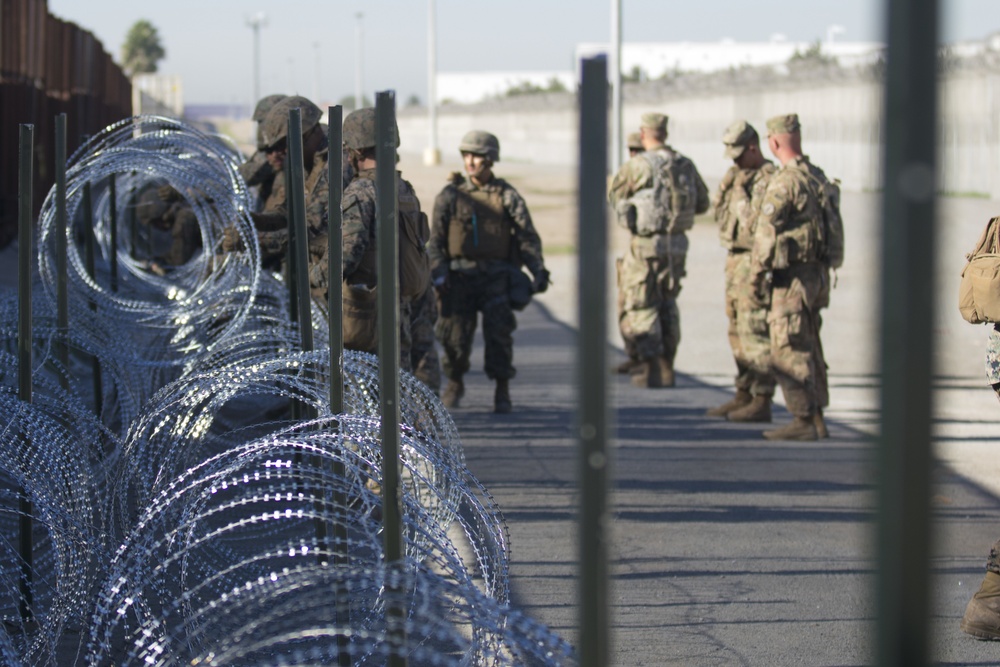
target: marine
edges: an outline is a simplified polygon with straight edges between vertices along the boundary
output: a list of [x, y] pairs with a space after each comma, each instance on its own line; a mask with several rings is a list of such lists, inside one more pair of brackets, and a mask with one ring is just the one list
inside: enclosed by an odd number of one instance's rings
[[[473, 129], [462, 138], [459, 148], [468, 178], [456, 172], [436, 198], [432, 218], [429, 251], [434, 286], [439, 295], [441, 310], [435, 331], [443, 349], [442, 369], [448, 382], [441, 399], [447, 407], [457, 407], [464, 394], [464, 376], [470, 368], [469, 360], [479, 312], [483, 314], [485, 374], [495, 382], [494, 413], [509, 413], [512, 409], [508, 382], [517, 375], [513, 362], [513, 333], [516, 328], [515, 306], [524, 307], [531, 294], [545, 292], [551, 279], [544, 263], [541, 243], [524, 200], [514, 187], [494, 174], [493, 165], [500, 160], [500, 146], [496, 135]], [[525, 265], [533, 277], [528, 286], [521, 269]]]

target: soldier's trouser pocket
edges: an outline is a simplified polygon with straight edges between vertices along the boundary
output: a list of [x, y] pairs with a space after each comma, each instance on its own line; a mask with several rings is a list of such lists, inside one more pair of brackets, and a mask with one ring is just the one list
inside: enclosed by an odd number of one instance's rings
[[631, 255], [626, 255], [616, 261], [619, 293], [619, 301], [622, 312], [626, 312], [658, 307], [659, 299], [657, 286], [657, 275], [650, 265], [648, 260], [635, 258]]
[[375, 352], [377, 348], [377, 288], [368, 288], [362, 285], [351, 286], [344, 283], [343, 290], [343, 340], [344, 348], [366, 352]]

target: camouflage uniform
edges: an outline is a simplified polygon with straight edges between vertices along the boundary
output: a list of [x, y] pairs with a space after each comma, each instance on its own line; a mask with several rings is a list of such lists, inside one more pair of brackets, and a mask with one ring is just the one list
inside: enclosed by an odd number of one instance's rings
[[771, 300], [768, 321], [770, 328], [772, 367], [782, 388], [788, 410], [796, 417], [811, 418], [823, 407], [825, 399], [825, 364], [819, 339], [819, 310], [827, 305], [829, 297], [829, 270], [822, 261], [822, 210], [814, 172], [805, 155], [789, 161], [776, 171], [767, 186], [756, 227], [751, 272], [752, 283], [758, 287], [766, 282], [766, 272], [771, 272]]
[[178, 191], [169, 186], [146, 189], [139, 197], [136, 207], [136, 215], [146, 237], [146, 244], [154, 264], [169, 266], [178, 266], [187, 262], [202, 245], [200, 225], [191, 206]]
[[410, 357], [413, 374], [436, 393], [440, 391], [442, 374], [440, 360], [436, 349], [435, 326], [439, 316], [436, 291], [430, 284], [424, 293], [411, 303], [410, 325], [412, 344]]
[[[322, 149], [315, 154], [312, 167], [305, 179], [305, 214], [309, 245], [310, 267], [322, 257], [328, 222], [329, 199], [327, 165], [328, 151], [325, 135]], [[278, 262], [283, 264], [287, 256], [289, 237], [288, 201], [284, 201], [273, 210], [253, 215], [259, 242], [262, 262]]]
[[[343, 218], [342, 238], [343, 258], [343, 278], [350, 285], [364, 285], [370, 288], [377, 286], [377, 240], [376, 207], [377, 192], [375, 183], [376, 169], [360, 170], [344, 191], [342, 200]], [[411, 370], [411, 299], [400, 297], [399, 321], [400, 327], [400, 369]], [[310, 282], [316, 296], [326, 293], [329, 282], [325, 235], [313, 246], [323, 249], [320, 258], [310, 267]], [[408, 197], [418, 200], [410, 182], [398, 178], [399, 198]]]
[[[640, 359], [665, 358], [672, 366], [681, 337], [680, 314], [676, 301], [681, 289], [681, 280], [686, 274], [685, 268], [688, 240], [684, 231], [641, 236], [632, 232], [629, 252], [617, 261], [619, 291], [618, 298], [619, 326], [627, 349], [634, 349]], [[614, 208], [640, 191], [652, 187], [654, 183], [653, 167], [645, 154], [654, 153], [680, 155], [669, 146], [661, 145], [634, 157], [624, 164], [613, 179], [609, 194], [609, 200]], [[705, 212], [709, 206], [708, 190], [695, 168], [697, 195], [694, 213]]]
[[[486, 375], [492, 380], [508, 380], [514, 377], [512, 332], [516, 329], [516, 319], [509, 300], [510, 275], [522, 262], [535, 277], [545, 274], [541, 243], [523, 198], [509, 183], [495, 176], [481, 187], [455, 173], [453, 179], [436, 198], [431, 224], [431, 237], [428, 246], [432, 270], [436, 280], [447, 279], [446, 288], [442, 290], [440, 316], [435, 330], [444, 350], [443, 371], [448, 380], [459, 381], [470, 368], [469, 360], [479, 311], [483, 312], [483, 331]], [[495, 203], [497, 216], [503, 218], [503, 229], [509, 229], [507, 238], [487, 239], [486, 225], [479, 226], [477, 215], [478, 208], [469, 202], [483, 200]], [[494, 242], [509, 249], [500, 251], [506, 258], [477, 259], [474, 247]], [[462, 246], [459, 236], [466, 232], [466, 245]]]
[[251, 119], [258, 123], [257, 132], [257, 150], [248, 160], [239, 167], [240, 173], [247, 185], [251, 187], [258, 186], [258, 203], [255, 210], [262, 211], [272, 211], [284, 203], [284, 174], [280, 171], [276, 172], [268, 161], [266, 152], [267, 146], [263, 129], [263, 123], [269, 111], [278, 103], [287, 96], [278, 94], [265, 97], [258, 102]]
[[770, 368], [770, 341], [767, 323], [767, 308], [761, 305], [754, 292], [751, 276], [751, 255], [754, 225], [768, 181], [776, 169], [772, 163], [766, 162], [760, 169], [742, 169], [734, 164], [726, 173], [715, 196], [715, 218], [720, 226], [720, 242], [728, 251], [725, 268], [725, 310], [729, 322], [728, 335], [737, 368], [735, 387], [754, 396], [773, 396], [775, 380]]

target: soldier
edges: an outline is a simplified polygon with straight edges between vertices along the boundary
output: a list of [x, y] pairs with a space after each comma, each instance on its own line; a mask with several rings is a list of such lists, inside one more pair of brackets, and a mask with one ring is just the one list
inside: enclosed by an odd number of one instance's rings
[[435, 331], [444, 349], [443, 371], [449, 381], [441, 399], [447, 407], [457, 407], [464, 393], [463, 376], [468, 370], [478, 311], [482, 311], [486, 376], [495, 381], [494, 412], [509, 413], [512, 408], [508, 381], [515, 376], [512, 333], [517, 328], [511, 300], [511, 291], [520, 276], [527, 279], [519, 269], [522, 262], [533, 275], [531, 290], [535, 293], [545, 292], [549, 284], [549, 274], [544, 265], [541, 243], [523, 198], [510, 184], [494, 175], [492, 168], [499, 159], [499, 141], [494, 135], [483, 131], [469, 131], [459, 145], [468, 180], [456, 172], [435, 201], [429, 247], [433, 280], [441, 299], [441, 314]]
[[635, 132], [628, 134], [626, 142], [630, 158], [634, 157], [644, 151], [641, 139], [641, 132]]
[[284, 204], [285, 193], [283, 172], [268, 161], [267, 146], [264, 139], [264, 122], [269, 111], [286, 96], [281, 94], [274, 94], [261, 99], [256, 105], [252, 118], [257, 124], [257, 150], [239, 169], [241, 175], [248, 186], [258, 186], [257, 210], [272, 211]]
[[764, 432], [765, 439], [813, 441], [827, 435], [822, 413], [825, 388], [825, 364], [819, 339], [819, 310], [827, 305], [829, 292], [823, 186], [828, 182], [824, 174], [802, 154], [800, 126], [797, 114], [774, 116], [767, 121], [769, 147], [781, 164], [767, 186], [757, 223], [751, 261], [751, 280], [758, 298], [769, 304], [769, 315], [772, 367], [794, 420], [782, 428]]
[[179, 266], [187, 262], [202, 246], [200, 227], [197, 218], [188, 201], [175, 189], [168, 185], [158, 186], [151, 184], [141, 193], [136, 204], [137, 221], [145, 228], [145, 233], [152, 256], [148, 268], [158, 275], [166, 275], [167, 269]]
[[612, 181], [609, 199], [616, 212], [619, 223], [632, 233], [629, 251], [617, 263], [618, 271], [620, 326], [626, 346], [634, 346], [640, 363], [631, 373], [634, 386], [653, 388], [674, 385], [674, 362], [681, 334], [677, 298], [685, 272], [685, 264], [688, 241], [686, 233], [693, 225], [695, 214], [707, 211], [709, 204], [708, 191], [693, 162], [664, 143], [667, 136], [667, 116], [657, 113], [643, 114], [640, 132], [644, 152], [632, 158], [623, 165]]
[[710, 416], [723, 416], [732, 421], [747, 422], [771, 422], [771, 402], [776, 382], [770, 368], [770, 342], [767, 321], [767, 310], [755, 298], [750, 277], [751, 255], [754, 239], [754, 223], [768, 182], [776, 167], [761, 154], [758, 132], [742, 119], [728, 126], [723, 134], [724, 154], [734, 163], [725, 174], [714, 198], [715, 218], [720, 227], [720, 242], [728, 251], [725, 268], [725, 308], [729, 323], [728, 335], [737, 368], [735, 398], [706, 412]]
[[440, 360], [436, 348], [435, 328], [439, 314], [436, 291], [430, 283], [422, 295], [414, 299], [411, 306], [410, 325], [412, 342], [411, 353], [411, 364], [413, 375], [434, 391], [436, 395], [440, 393], [442, 375]]
[[[364, 108], [352, 112], [344, 119], [343, 136], [354, 178], [344, 190], [342, 198], [343, 223], [342, 236], [343, 258], [345, 348], [374, 353], [377, 349], [375, 322], [375, 289], [377, 285], [376, 168], [375, 108]], [[411, 370], [411, 303], [413, 296], [423, 294], [429, 287], [425, 245], [428, 234], [426, 218], [411, 184], [398, 177], [397, 199], [400, 218], [400, 264], [404, 262], [406, 255], [404, 245], [411, 242], [406, 230], [419, 230], [413, 243], [423, 255], [425, 272], [417, 285], [408, 283], [401, 268], [399, 289], [400, 368]], [[322, 258], [311, 267], [310, 280], [316, 295], [325, 297], [329, 279], [325, 236], [321, 244], [324, 249]]]
[[[625, 345], [625, 352], [628, 357], [628, 359], [616, 367], [616, 372], [620, 374], [629, 374], [641, 364], [634, 346], [630, 341], [626, 340]], [[630, 158], [633, 158], [644, 151], [642, 144], [640, 131], [628, 134], [626, 142]], [[620, 324], [624, 318], [623, 303], [621, 298], [619, 298], [618, 309], [618, 318]], [[622, 333], [623, 340], [626, 339], [624, 331]]]
[[[262, 126], [268, 160], [277, 171], [283, 170], [287, 154], [287, 127], [289, 110], [300, 108], [302, 130], [305, 197], [305, 213], [310, 251], [310, 267], [319, 259], [325, 250], [328, 209], [327, 161], [329, 152], [327, 138], [319, 123], [322, 113], [316, 105], [304, 97], [290, 96], [276, 103], [268, 113]], [[287, 254], [289, 236], [288, 201], [284, 201], [272, 211], [251, 214], [257, 231], [262, 263], [283, 264]], [[240, 250], [240, 243], [235, 228], [226, 228], [222, 247], [224, 251]]]

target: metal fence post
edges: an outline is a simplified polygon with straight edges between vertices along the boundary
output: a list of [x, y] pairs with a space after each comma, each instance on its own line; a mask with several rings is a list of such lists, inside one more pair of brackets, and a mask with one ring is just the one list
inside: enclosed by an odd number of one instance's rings
[[[32, 303], [32, 267], [31, 263], [32, 245], [33, 182], [32, 171], [33, 167], [34, 125], [21, 124], [19, 138], [18, 279], [18, 374], [19, 400], [30, 405], [32, 401], [32, 367], [33, 327], [31, 307]], [[20, 615], [23, 622], [27, 623], [33, 620], [33, 541], [32, 536], [33, 524], [32, 515], [33, 509], [26, 489], [22, 487], [18, 489], [19, 505], [19, 551], [21, 559], [20, 599]], [[28, 434], [25, 430], [23, 447], [31, 447]]]
[[[398, 204], [397, 193], [395, 97], [393, 90], [376, 93], [376, 221], [378, 276], [377, 311], [381, 417], [383, 538], [387, 577], [397, 571], [403, 556], [402, 524], [400, 491], [399, 428], [400, 417], [399, 394]], [[401, 651], [405, 645], [405, 612], [396, 600], [387, 604], [387, 640]], [[405, 656], [393, 654], [388, 664], [395, 666], [407, 664]], [[391, 584], [387, 580], [386, 589], [391, 592]]]
[[581, 501], [579, 536], [580, 567], [578, 588], [580, 617], [578, 646], [581, 667], [603, 667], [609, 660], [609, 633], [607, 540], [608, 433], [606, 335], [607, 327], [607, 226], [605, 190], [608, 155], [608, 86], [606, 57], [582, 59], [579, 119], [578, 201], [579, 277], [578, 302], [579, 327], [576, 369], [579, 407], [576, 420], [580, 466]]
[[918, 667], [929, 663], [929, 594], [931, 431], [933, 367], [927, 361], [933, 358], [936, 181], [937, 40], [938, 8], [936, 0], [888, 0], [887, 69], [885, 88], [885, 180], [882, 204], [883, 230], [881, 313], [881, 398], [882, 422], [877, 459], [879, 484], [878, 563], [878, 642], [876, 664], [885, 667]]
[[288, 199], [294, 200], [289, 221], [289, 240], [294, 260], [294, 272], [290, 271], [290, 279], [294, 283], [297, 296], [297, 318], [299, 325], [302, 350], [310, 353], [314, 348], [311, 314], [311, 301], [308, 268], [308, 234], [305, 215], [305, 198], [302, 123], [300, 108], [289, 109], [287, 144], [288, 148], [288, 163], [286, 171], [289, 178], [288, 189]]
[[55, 244], [57, 325], [58, 337], [56, 341], [56, 356], [62, 367], [60, 379], [63, 388], [68, 390], [69, 382], [68, 338], [69, 334], [68, 315], [67, 248], [66, 174], [66, 113], [61, 113], [55, 117], [55, 176], [56, 198], [56, 221]]

